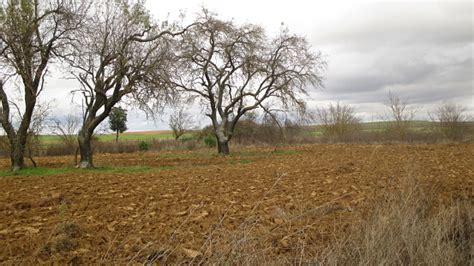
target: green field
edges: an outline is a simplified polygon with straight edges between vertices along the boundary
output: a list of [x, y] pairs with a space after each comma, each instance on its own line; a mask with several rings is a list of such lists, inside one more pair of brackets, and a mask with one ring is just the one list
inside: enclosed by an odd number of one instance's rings
[[[119, 135], [119, 140], [136, 141], [159, 139], [172, 139], [174, 138], [171, 132], [149, 131], [151, 132], [132, 132]], [[45, 144], [52, 144], [61, 142], [61, 137], [54, 135], [40, 135], [40, 141]], [[115, 141], [115, 134], [99, 134], [97, 136], [99, 141]]]
[[[381, 121], [383, 122], [371, 122], [363, 123], [361, 124], [362, 130], [362, 131], [371, 132], [380, 132], [386, 130], [389, 125], [392, 122]], [[426, 131], [424, 132], [429, 131], [433, 129], [435, 123], [428, 121], [409, 121], [409, 126], [411, 130], [421, 132]]]
[[79, 169], [74, 167], [52, 168], [36, 167], [38, 168], [29, 168], [23, 169], [17, 172], [12, 172], [9, 170], [0, 170], [0, 177], [17, 176], [19, 175], [24, 176], [44, 176], [60, 174], [69, 173], [74, 173], [78, 174], [85, 173], [134, 173], [141, 172], [139, 173], [150, 172], [157, 172], [159, 171], [172, 169], [175, 167], [169, 166], [156, 167], [140, 166], [129, 166], [125, 167], [107, 166], [98, 167], [91, 169]]
[[[365, 122], [360, 124], [361, 130], [364, 132], [382, 132], [386, 130], [392, 122], [388, 121], [380, 121], [378, 122]], [[418, 132], [427, 132], [433, 129], [435, 125], [435, 122], [425, 121], [413, 121], [409, 122], [410, 131], [411, 130]], [[311, 126], [310, 135], [321, 136], [323, 135], [322, 128], [319, 126]]]

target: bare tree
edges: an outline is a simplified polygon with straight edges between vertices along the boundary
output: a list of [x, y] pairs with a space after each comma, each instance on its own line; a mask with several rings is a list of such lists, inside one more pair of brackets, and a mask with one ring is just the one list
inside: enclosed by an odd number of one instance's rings
[[177, 140], [192, 128], [193, 124], [192, 117], [182, 106], [181, 108], [175, 109], [171, 114], [169, 119], [168, 124], [172, 130], [174, 138]]
[[24, 155], [30, 126], [36, 105], [38, 95], [42, 92], [49, 63], [64, 51], [65, 47], [71, 38], [71, 34], [80, 26], [82, 15], [78, 12], [85, 9], [85, 1], [47, 0], [28, 0], [22, 1], [14, 0], [0, 1], [0, 63], [2, 74], [20, 80], [23, 97], [23, 111], [20, 117], [19, 126], [15, 128], [10, 111], [12, 103], [7, 90], [8, 83], [0, 80], [0, 99], [1, 105], [0, 122], [9, 139], [11, 154], [11, 166], [13, 171], [24, 168]]
[[[78, 92], [83, 95], [83, 117], [82, 126], [78, 135], [78, 140], [80, 152], [80, 160], [79, 167], [84, 168], [93, 167], [93, 151], [91, 145], [91, 138], [98, 125], [108, 117], [111, 109], [127, 95], [134, 93], [153, 79], [151, 72], [162, 74], [164, 63], [170, 53], [169, 48], [170, 37], [181, 34], [184, 30], [177, 30], [176, 25], [164, 23], [158, 25], [152, 21], [151, 17], [141, 1], [134, 1], [120, 0], [118, 1], [99, 1], [94, 4], [87, 16], [87, 23], [69, 61], [73, 69], [73, 73], [82, 86]], [[162, 87], [156, 90], [162, 91]]]
[[331, 104], [326, 108], [320, 108], [316, 110], [315, 118], [321, 126], [323, 131], [323, 135], [330, 138], [340, 141], [342, 141], [359, 129], [360, 119], [355, 116], [354, 109], [348, 105], [340, 104], [338, 101], [336, 105]]
[[80, 126], [80, 118], [76, 116], [69, 114], [62, 120], [56, 118], [52, 120], [51, 129], [52, 133], [60, 138], [62, 143], [71, 151], [75, 151], [77, 147], [77, 136]]
[[[35, 107], [34, 112], [32, 116], [30, 126], [27, 132], [26, 143], [25, 141], [24, 157], [28, 158], [32, 162], [33, 167], [38, 167], [33, 157], [34, 155], [39, 153], [41, 144], [40, 141], [40, 136], [41, 132], [45, 129], [47, 120], [52, 108], [50, 102], [42, 103], [37, 102]], [[19, 105], [15, 101], [11, 101], [10, 104], [14, 112], [11, 116], [14, 121], [18, 120], [18, 118], [22, 116], [22, 111]], [[8, 136], [0, 141], [0, 148], [10, 153], [12, 148], [8, 140]]]
[[437, 123], [437, 127], [444, 136], [452, 140], [462, 140], [468, 128], [468, 121], [472, 120], [472, 118], [465, 114], [467, 110], [467, 108], [453, 102], [445, 101], [440, 105], [436, 108], [433, 114], [429, 114], [432, 121]]
[[408, 132], [410, 128], [410, 123], [414, 118], [417, 111], [416, 109], [409, 105], [407, 100], [402, 99], [398, 96], [393, 94], [389, 90], [388, 97], [388, 101], [386, 104], [390, 111], [390, 117], [392, 121], [389, 125], [389, 130], [395, 132], [401, 140], [406, 140]]
[[211, 119], [214, 132], [218, 142], [218, 153], [225, 155], [229, 153], [229, 148], [228, 144], [232, 137], [236, 125], [241, 117], [248, 112], [267, 105], [278, 106], [285, 111], [294, 108], [304, 109], [305, 105], [301, 96], [306, 94], [306, 88], [310, 85], [321, 86], [321, 77], [318, 72], [323, 69], [325, 64], [319, 53], [314, 53], [310, 48], [305, 38], [290, 34], [287, 30], [282, 30], [279, 35], [274, 38], [269, 38], [262, 27], [251, 24], [237, 25], [232, 21], [224, 21], [204, 10], [195, 26], [184, 34], [182, 40], [177, 48], [174, 70], [174, 74], [169, 82], [175, 88], [192, 99], [197, 99], [201, 104], [207, 116]]

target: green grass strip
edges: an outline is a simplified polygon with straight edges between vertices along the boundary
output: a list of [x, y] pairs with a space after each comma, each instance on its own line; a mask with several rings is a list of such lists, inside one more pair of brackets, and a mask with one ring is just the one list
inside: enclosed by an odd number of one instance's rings
[[119, 167], [107, 166], [103, 166], [105, 167], [100, 167], [88, 169], [81, 169], [69, 167], [59, 168], [44, 168], [46, 167], [28, 168], [24, 169], [14, 172], [7, 170], [0, 171], [0, 177], [17, 176], [46, 176], [62, 174], [69, 173], [81, 174], [82, 173], [134, 173], [141, 172], [139, 173], [150, 172], [157, 172], [159, 171], [172, 169], [175, 167], [169, 166], [157, 167], [141, 166]]

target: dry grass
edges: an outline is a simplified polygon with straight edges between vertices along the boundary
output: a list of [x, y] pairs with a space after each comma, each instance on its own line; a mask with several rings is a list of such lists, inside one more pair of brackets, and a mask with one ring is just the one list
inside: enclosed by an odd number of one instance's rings
[[328, 265], [472, 265], [474, 248], [474, 214], [472, 202], [457, 202], [449, 206], [436, 206], [436, 201], [431, 190], [424, 189], [417, 179], [408, 178], [399, 190], [392, 194], [384, 193], [373, 206], [373, 210], [362, 223], [352, 229], [351, 233], [346, 237], [341, 239], [326, 250], [317, 263]]

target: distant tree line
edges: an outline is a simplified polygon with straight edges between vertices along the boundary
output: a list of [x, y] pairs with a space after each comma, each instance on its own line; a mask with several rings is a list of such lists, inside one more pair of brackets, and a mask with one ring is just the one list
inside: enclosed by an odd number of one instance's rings
[[[356, 116], [356, 112], [352, 106], [338, 102], [335, 104], [329, 104], [329, 106], [316, 109], [311, 115], [314, 122], [322, 128], [323, 136], [332, 141], [346, 141], [355, 135], [359, 134], [362, 129], [360, 125], [362, 120]], [[472, 121], [472, 117], [466, 114], [467, 108], [453, 102], [448, 101], [444, 101], [436, 107], [435, 110], [428, 113], [434, 130], [437, 134], [445, 139], [452, 141], [462, 141], [466, 134], [471, 130], [473, 125], [468, 123]], [[413, 126], [415, 122], [416, 113], [420, 111], [420, 109], [409, 103], [407, 99], [403, 99], [389, 90], [385, 104], [388, 110], [388, 114], [379, 118], [380, 121], [387, 121], [385, 129], [384, 127], [385, 134], [390, 134], [390, 139], [401, 141], [408, 141], [413, 132]]]

